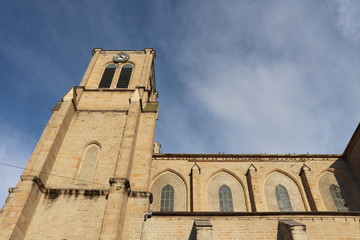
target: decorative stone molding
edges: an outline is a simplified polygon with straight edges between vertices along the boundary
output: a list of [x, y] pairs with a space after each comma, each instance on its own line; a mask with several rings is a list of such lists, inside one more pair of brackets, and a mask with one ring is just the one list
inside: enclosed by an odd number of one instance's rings
[[199, 174], [201, 173], [201, 169], [197, 163], [195, 162], [192, 168], [191, 167], [191, 171], [192, 173], [197, 172], [195, 173]]
[[311, 178], [309, 178], [311, 170], [306, 164], [303, 164], [303, 165], [300, 170], [300, 175], [302, 183], [303, 184], [306, 195], [311, 211], [318, 211], [318, 208], [315, 200], [313, 194], [311, 186], [310, 187], [311, 183], [308, 181], [311, 181]]
[[20, 177], [21, 181], [31, 181], [36, 184], [39, 188], [41, 192], [44, 192], [45, 191], [45, 187], [43, 183], [39, 177], [31, 175], [21, 175]]
[[140, 96], [139, 90], [136, 88], [132, 96], [131, 97], [130, 102], [140, 102], [141, 97]]
[[9, 194], [16, 192], [18, 189], [17, 187], [12, 187], [14, 188], [9, 188], [8, 191]]
[[37, 178], [39, 178], [37, 176], [29, 175], [21, 175], [20, 177], [21, 181], [33, 181]]
[[58, 102], [52, 109], [51, 111], [54, 112], [60, 110], [61, 107], [63, 102]]
[[[143, 112], [156, 112], [158, 111], [158, 107], [159, 103], [155, 101], [156, 102], [147, 102], [144, 108], [143, 107]], [[156, 152], [159, 153], [161, 152]]]
[[209, 219], [200, 219], [198, 220], [194, 220], [194, 225], [196, 232], [196, 239], [199, 240], [212, 240], [213, 238], [213, 230], [212, 228], [213, 226]]
[[194, 223], [196, 227], [211, 227], [213, 226], [211, 222], [209, 221], [211, 220], [205, 219], [196, 219], [198, 220], [194, 220]]
[[153, 152], [156, 153], [160, 153], [161, 146], [160, 142], [156, 142], [156, 140], [153, 145]]
[[251, 164], [248, 169], [247, 173], [245, 174], [249, 174], [249, 172], [257, 172], [257, 168], [252, 164]]
[[112, 188], [112, 190], [125, 192], [129, 195], [131, 191], [130, 184], [128, 180], [129, 179], [123, 178], [111, 178], [110, 177], [109, 182]]
[[251, 210], [254, 212], [255, 212], [258, 210], [256, 204], [258, 202], [260, 202], [260, 195], [256, 192], [258, 192], [258, 184], [256, 175], [257, 169], [253, 164], [250, 164], [250, 165], [246, 173], [246, 175], [248, 187], [250, 199]]
[[299, 222], [294, 221], [290, 219], [291, 220], [279, 220], [279, 233], [282, 237], [283, 240], [307, 240], [306, 225]]
[[190, 210], [193, 211], [201, 211], [201, 187], [200, 178], [201, 170], [198, 164], [195, 162], [191, 169], [190, 176], [191, 176], [190, 181], [190, 189], [191, 197], [190, 202], [191, 200]]
[[39, 177], [37, 177], [32, 181], [37, 184], [41, 192], [44, 192], [45, 190], [45, 186]]
[[301, 172], [300, 170], [301, 173], [307, 171], [311, 171], [311, 169], [305, 164], [304, 163], [302, 167], [301, 168]]
[[344, 161], [345, 159], [343, 155], [335, 154], [169, 154], [153, 153], [153, 160], [185, 160], [191, 162], [296, 162], [319, 161]]
[[109, 181], [110, 186], [116, 190], [129, 190], [130, 188], [130, 184], [128, 179], [124, 178], [110, 178]]
[[72, 196], [76, 197], [83, 196], [86, 198], [90, 198], [91, 199], [96, 197], [105, 196], [109, 193], [109, 190], [97, 189], [45, 189], [45, 198], [48, 199], [53, 200], [57, 199], [60, 195], [68, 196]]
[[130, 193], [130, 197], [137, 198], [148, 198], [151, 204], [153, 201], [153, 196], [151, 192], [143, 191], [131, 191]]

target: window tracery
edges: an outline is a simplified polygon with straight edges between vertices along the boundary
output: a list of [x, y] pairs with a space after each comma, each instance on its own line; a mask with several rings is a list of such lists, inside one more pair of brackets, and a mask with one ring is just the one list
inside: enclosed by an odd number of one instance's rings
[[289, 196], [287, 189], [283, 186], [281, 185], [277, 185], [275, 189], [275, 192], [278, 204], [279, 211], [284, 212], [288, 212], [293, 211], [292, 208]]
[[230, 188], [226, 185], [222, 185], [219, 189], [219, 195], [220, 211], [223, 212], [233, 212], [233, 206], [232, 193]]
[[169, 184], [168, 184], [162, 189], [161, 194], [161, 202], [160, 211], [173, 211], [174, 209], [174, 194], [175, 196], [174, 188]]
[[333, 200], [335, 205], [337, 209], [337, 211], [343, 212], [345, 211], [349, 211], [349, 209], [344, 197], [344, 196], [339, 187], [334, 184], [332, 184], [329, 189]]

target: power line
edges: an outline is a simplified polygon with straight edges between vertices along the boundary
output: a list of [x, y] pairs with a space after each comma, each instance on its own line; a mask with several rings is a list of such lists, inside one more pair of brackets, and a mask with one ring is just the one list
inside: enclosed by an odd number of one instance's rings
[[[101, 185], [108, 187], [110, 186], [105, 184], [100, 183], [83, 180], [75, 178], [65, 176], [54, 174], [49, 173], [41, 171], [39, 171], [22, 167], [6, 163], [0, 162], [0, 166], [1, 165], [8, 167], [14, 168], [31, 171], [31, 172], [35, 172], [52, 176], [68, 179], [74, 180], [86, 183], [96, 184]], [[82, 217], [73, 220], [75, 221], [85, 217], [93, 214], [98, 212], [100, 211], [94, 211], [96, 212], [92, 212]], [[12, 224], [6, 224], [2, 226], [7, 226]], [[38, 232], [46, 231], [46, 229], [43, 230]], [[69, 223], [72, 221], [68, 222]], [[61, 223], [60, 225], [62, 225]]]
[[69, 177], [55, 174], [35, 170], [22, 167], [6, 163], [0, 162], [0, 166], [1, 165], [5, 166], [19, 169], [26, 170], [33, 172], [36, 172], [42, 174], [46, 174], [46, 175], [58, 177], [68, 179], [75, 180], [81, 182], [95, 184], [102, 185], [108, 187], [109, 187], [109, 185], [101, 183], [94, 182], [85, 180], [83, 180], [76, 178]]

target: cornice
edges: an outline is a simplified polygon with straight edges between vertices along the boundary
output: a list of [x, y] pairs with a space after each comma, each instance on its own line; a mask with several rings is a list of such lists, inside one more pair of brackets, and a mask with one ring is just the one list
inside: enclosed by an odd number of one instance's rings
[[327, 211], [309, 212], [179, 212], [164, 212], [154, 211], [151, 216], [164, 217], [232, 217], [230, 216], [239, 217], [279, 217], [288, 216], [306, 218], [306, 217], [315, 218], [320, 218], [327, 217], [331, 218], [338, 217], [351, 217], [358, 218], [360, 215], [360, 211], [338, 212]]
[[344, 156], [341, 154], [183, 154], [174, 153], [170, 154], [153, 154], [153, 160], [179, 160], [193, 162], [258, 162], [263, 162], [261, 161], [270, 162], [283, 162], [293, 161], [297, 162], [314, 161], [332, 161], [343, 160]]

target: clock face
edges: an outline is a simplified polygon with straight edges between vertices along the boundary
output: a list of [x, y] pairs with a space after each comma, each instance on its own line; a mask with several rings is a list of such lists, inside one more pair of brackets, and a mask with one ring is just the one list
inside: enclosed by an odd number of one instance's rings
[[116, 62], [127, 62], [125, 61], [129, 60], [130, 56], [128, 54], [124, 53], [120, 53], [118, 54], [113, 57], [113, 61]]

